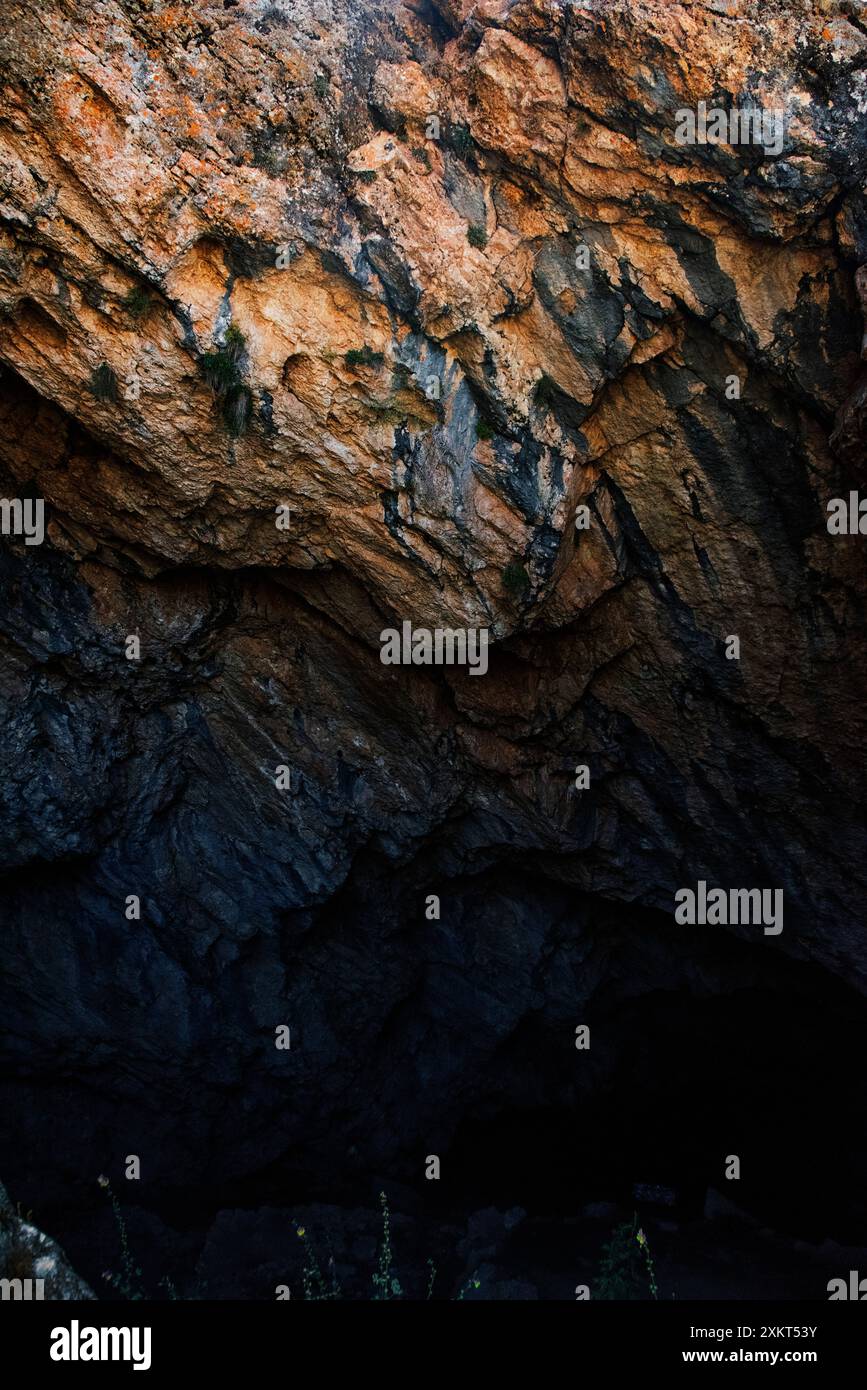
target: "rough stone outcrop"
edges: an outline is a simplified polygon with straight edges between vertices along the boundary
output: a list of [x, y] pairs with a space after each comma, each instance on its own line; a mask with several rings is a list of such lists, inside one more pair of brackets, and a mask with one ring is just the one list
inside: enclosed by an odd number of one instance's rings
[[[9, 0], [0, 37], [0, 492], [47, 499], [48, 539], [42, 548], [3, 541], [1, 649], [5, 765], [0, 786], [7, 1065], [0, 1101], [22, 1118], [0, 1161], [15, 1190], [86, 1212], [96, 1173], [143, 1155], [143, 1199], [166, 1213], [179, 1192], [199, 1191], [203, 1208], [294, 1189], [318, 1201], [354, 1198], [366, 1181], [411, 1183], [462, 1128], [511, 1107], [592, 1108], [619, 1079], [656, 1074], [658, 1057], [635, 1062], [641, 1009], [678, 991], [687, 1035], [716, 1000], [821, 997], [817, 1012], [857, 1036], [866, 985], [864, 538], [828, 535], [825, 504], [865, 483], [864, 267], [867, 262], [867, 17], [864, 6], [683, 0], [461, 0], [162, 3], [158, 0]], [[671, 922], [675, 890], [698, 881], [785, 889], [785, 931], [771, 942], [748, 926], [684, 939]], [[382, 666], [379, 632], [402, 623], [490, 628], [490, 671]], [[785, 149], [676, 144], [676, 111], [704, 102], [785, 110]], [[604, 1021], [592, 1067], [576, 1073], [570, 1035], [595, 1009]], [[862, 1121], [853, 1122], [851, 1168], [867, 1154]], [[292, 1026], [291, 1053], [272, 1046], [280, 1023]], [[591, 789], [574, 791], [576, 765], [590, 766]], [[274, 787], [279, 765], [292, 768], [292, 793]], [[441, 920], [425, 920], [427, 895], [441, 897]], [[127, 896], [141, 898], [141, 920], [125, 919]]]
[[0, 1183], [0, 1280], [5, 1280], [3, 1300], [70, 1300], [93, 1299], [94, 1294], [69, 1266], [57, 1244], [23, 1218], [11, 1203], [5, 1190]]

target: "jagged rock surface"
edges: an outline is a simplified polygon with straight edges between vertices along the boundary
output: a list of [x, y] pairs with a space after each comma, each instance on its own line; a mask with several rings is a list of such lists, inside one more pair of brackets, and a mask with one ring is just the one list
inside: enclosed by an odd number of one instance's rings
[[[50, 521], [47, 545], [2, 550], [4, 771], [0, 788], [8, 1073], [1, 1099], [23, 1117], [2, 1168], [55, 1206], [86, 1204], [96, 1173], [141, 1152], [151, 1192], [202, 1190], [202, 1205], [275, 1165], [322, 1201], [375, 1175], [408, 1183], [469, 1117], [515, 1107], [589, 1105], [629, 1071], [636, 999], [680, 990], [691, 1029], [710, 998], [818, 987], [839, 1019], [866, 985], [864, 538], [827, 535], [825, 502], [864, 482], [863, 265], [867, 258], [867, 29], [863, 6], [529, 0], [195, 4], [54, 0], [8, 6], [0, 41], [4, 106], [0, 135], [0, 449], [4, 495], [44, 496]], [[674, 890], [698, 880], [785, 889], [786, 930], [771, 944], [746, 927], [683, 941], [670, 924]], [[677, 108], [751, 98], [789, 113], [785, 153], [674, 143]], [[381, 666], [379, 632], [399, 621], [491, 628], [490, 673]], [[235, 434], [205, 375], [231, 324], [245, 335], [233, 387], [246, 428]], [[589, 1070], [575, 1074], [569, 1035], [594, 1008], [611, 1026]], [[107, 363], [118, 386], [101, 400], [92, 382]], [[292, 1025], [292, 1053], [273, 1049], [278, 1023]], [[590, 764], [591, 791], [574, 793], [575, 764]], [[279, 764], [294, 769], [291, 796], [273, 785]], [[442, 896], [442, 921], [424, 920], [427, 894]], [[142, 661], [124, 659], [127, 634], [141, 636]], [[141, 896], [142, 921], [124, 919], [128, 894]], [[724, 658], [727, 635], [740, 635], [741, 661]]]
[[[57, 1244], [22, 1217], [12, 1204], [4, 1187], [0, 1183], [0, 1279], [10, 1281], [10, 1297], [50, 1300], [70, 1300], [93, 1299], [94, 1295], [85, 1282], [74, 1273]], [[20, 1281], [20, 1290], [15, 1284]]]

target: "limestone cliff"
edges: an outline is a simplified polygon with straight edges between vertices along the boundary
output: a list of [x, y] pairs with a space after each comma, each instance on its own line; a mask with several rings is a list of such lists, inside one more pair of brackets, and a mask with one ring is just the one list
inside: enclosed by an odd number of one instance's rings
[[[718, 0], [323, 0], [162, 3], [158, 0], [9, 0], [0, 32], [0, 492], [46, 499], [45, 545], [3, 539], [1, 641], [5, 769], [0, 784], [8, 1073], [0, 1094], [22, 1121], [0, 1167], [13, 1189], [86, 1208], [95, 1174], [141, 1152], [161, 1221], [180, 1191], [213, 1208], [287, 1186], [329, 1202], [371, 1180], [417, 1184], [423, 1157], [509, 1108], [598, 1106], [620, 1077], [651, 1086], [669, 1053], [635, 1057], [641, 1011], [673, 990], [683, 1001], [681, 1053], [719, 999], [816, 1000], [817, 1015], [859, 1032], [866, 985], [864, 537], [829, 534], [826, 504], [866, 484], [867, 6]], [[699, 880], [785, 889], [786, 930], [771, 943], [746, 926], [687, 940], [671, 926], [675, 890]], [[490, 630], [490, 671], [382, 666], [380, 633], [403, 623]], [[704, 104], [785, 112], [783, 149], [677, 141], [677, 112]], [[591, 1069], [576, 1072], [570, 1037], [594, 1009], [605, 1023]], [[776, 1151], [769, 1136], [756, 1203], [772, 1191]], [[867, 1154], [864, 1121], [855, 1121], [852, 1172]], [[292, 1053], [273, 1049], [276, 1025], [292, 1025]], [[694, 1066], [711, 1065], [718, 1041], [708, 1032]], [[428, 895], [441, 898], [441, 920], [425, 920]], [[775, 1077], [793, 1062], [782, 1041]]]

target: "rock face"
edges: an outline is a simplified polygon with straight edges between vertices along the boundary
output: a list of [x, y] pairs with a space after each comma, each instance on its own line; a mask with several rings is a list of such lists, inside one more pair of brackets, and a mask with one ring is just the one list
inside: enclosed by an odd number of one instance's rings
[[95, 1297], [87, 1285], [72, 1271], [59, 1247], [43, 1233], [22, 1218], [12, 1205], [4, 1188], [0, 1183], [0, 1280], [5, 1280], [3, 1300], [31, 1301], [46, 1300], [89, 1300]]
[[[511, 1205], [550, 1181], [563, 1206], [622, 1194], [643, 1180], [720, 1187], [724, 1154], [753, 1154], [742, 1200], [767, 1222], [811, 1209], [812, 1235], [867, 1239], [856, 1176], [867, 1157], [865, 1119], [847, 1119], [846, 1057], [866, 1031], [864, 537], [828, 533], [826, 504], [866, 484], [867, 6], [714, 0], [246, 1], [166, 5], [157, 0], [10, 0], [0, 35], [0, 486], [5, 497], [46, 499], [46, 543], [2, 538], [2, 1014], [7, 1036], [2, 1102], [17, 1128], [0, 1146], [0, 1172], [94, 1275], [94, 1177], [140, 1155], [143, 1238], [164, 1255], [191, 1206], [203, 1231], [220, 1208], [307, 1200], [359, 1206], [384, 1186], [424, 1205], [426, 1155], [453, 1155], [442, 1181], [453, 1211]], [[785, 927], [675, 928], [674, 893], [699, 882], [785, 891]], [[490, 669], [382, 665], [379, 634], [402, 625], [489, 629]], [[701, 104], [785, 113], [779, 153], [751, 144], [677, 143], [678, 112]], [[573, 1047], [579, 1024], [594, 1025], [590, 1061]]]

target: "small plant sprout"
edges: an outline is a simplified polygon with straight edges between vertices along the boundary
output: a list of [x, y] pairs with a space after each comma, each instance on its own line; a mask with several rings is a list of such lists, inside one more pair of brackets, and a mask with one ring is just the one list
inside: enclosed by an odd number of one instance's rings
[[518, 556], [503, 570], [503, 584], [509, 594], [518, 599], [523, 598], [529, 591], [531, 587], [531, 581], [522, 561]]
[[448, 133], [448, 142], [459, 157], [465, 159], [474, 151], [474, 144], [469, 127], [463, 123], [455, 123], [450, 125]]
[[344, 361], [348, 367], [353, 368], [358, 366], [373, 367], [381, 367], [385, 360], [383, 353], [373, 351], [369, 345], [365, 344], [361, 349], [351, 349], [344, 355]]
[[467, 233], [467, 238], [471, 246], [477, 249], [483, 249], [487, 244], [487, 234], [484, 227], [480, 224], [475, 223], [469, 225]]
[[145, 288], [139, 285], [134, 285], [127, 293], [123, 301], [123, 306], [127, 313], [134, 321], [138, 321], [144, 317], [151, 307], [151, 297]]
[[639, 1300], [647, 1297], [648, 1290], [652, 1299], [659, 1298], [653, 1263], [646, 1234], [643, 1229], [638, 1227], [636, 1215], [631, 1223], [624, 1223], [615, 1229], [608, 1244], [604, 1247], [599, 1276], [594, 1289], [594, 1297], [605, 1300]]
[[89, 388], [94, 397], [101, 402], [117, 402], [119, 395], [119, 386], [118, 379], [114, 371], [108, 363], [104, 361], [92, 373], [89, 384]]
[[330, 1280], [323, 1274], [318, 1256], [313, 1245], [309, 1240], [304, 1226], [298, 1226], [296, 1230], [297, 1237], [304, 1242], [305, 1252], [305, 1262], [302, 1272], [302, 1284], [305, 1301], [333, 1301], [341, 1298], [341, 1289], [336, 1276], [333, 1258], [329, 1258], [328, 1264]]
[[200, 361], [200, 369], [220, 408], [223, 419], [230, 433], [236, 437], [243, 435], [252, 415], [253, 396], [243, 379], [242, 366], [246, 348], [246, 341], [243, 333], [237, 325], [231, 323], [225, 332], [223, 344], [212, 352], [204, 354]]
[[135, 1263], [130, 1249], [126, 1224], [118, 1201], [111, 1188], [109, 1179], [104, 1175], [100, 1175], [97, 1180], [100, 1187], [108, 1193], [111, 1202], [121, 1248], [121, 1274], [105, 1271], [102, 1277], [128, 1301], [141, 1301], [147, 1296], [141, 1283], [142, 1271]]
[[404, 1294], [398, 1278], [392, 1268], [392, 1254], [390, 1232], [390, 1217], [386, 1193], [380, 1192], [383, 1227], [380, 1249], [378, 1270], [374, 1272], [372, 1280], [375, 1292], [372, 1297], [376, 1300], [400, 1299]]
[[644, 1256], [647, 1269], [651, 1295], [653, 1299], [658, 1299], [658, 1289], [655, 1274], [655, 1270], [647, 1238], [643, 1228], [639, 1228], [636, 1234], [636, 1240]]

